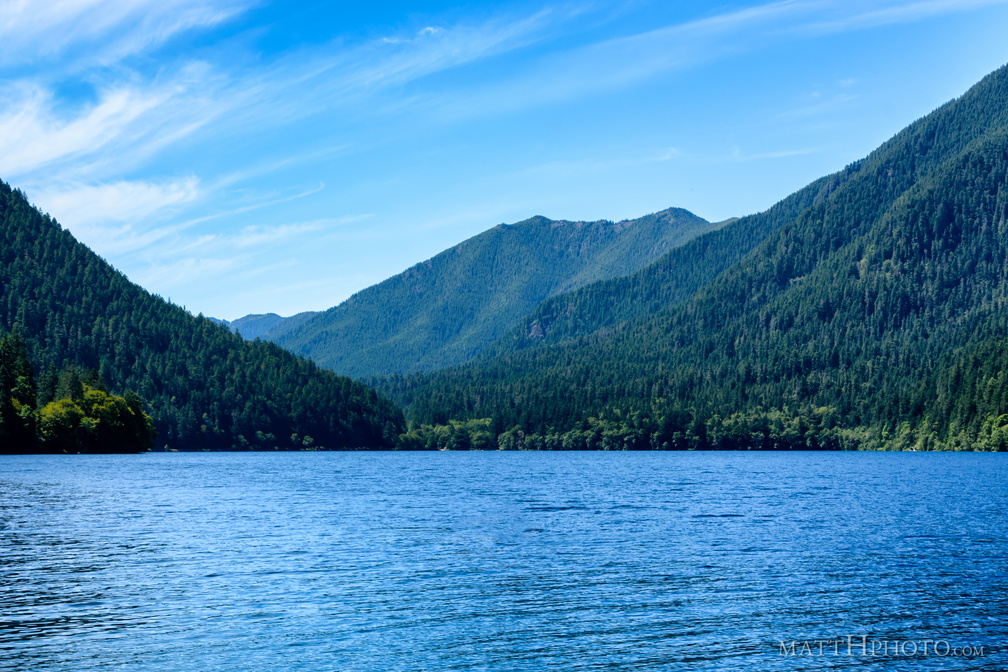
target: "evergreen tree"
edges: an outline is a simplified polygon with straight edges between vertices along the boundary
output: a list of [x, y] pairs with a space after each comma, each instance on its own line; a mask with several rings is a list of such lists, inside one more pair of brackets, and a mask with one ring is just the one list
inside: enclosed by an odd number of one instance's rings
[[0, 338], [0, 452], [29, 452], [35, 448], [35, 416], [36, 398], [34, 374], [25, 343], [19, 329], [15, 328], [10, 334]]

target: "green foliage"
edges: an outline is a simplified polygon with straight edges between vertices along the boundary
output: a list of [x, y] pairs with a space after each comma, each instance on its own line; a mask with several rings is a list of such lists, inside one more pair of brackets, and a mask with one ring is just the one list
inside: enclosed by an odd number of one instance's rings
[[57, 382], [53, 399], [69, 399], [75, 401], [82, 399], [84, 394], [84, 384], [81, 373], [76, 366], [71, 365], [64, 369], [57, 378]]
[[97, 422], [92, 418], [88, 418], [86, 423], [84, 411], [71, 399], [67, 398], [48, 403], [39, 413], [39, 429], [43, 444], [49, 452], [89, 452], [87, 449], [93, 442], [88, 435], [93, 433]]
[[[60, 228], [59, 224], [30, 205], [24, 195], [0, 182], [0, 332], [18, 326], [26, 350], [40, 375], [39, 395], [43, 403], [68, 397], [78, 404], [87, 387], [100, 391], [103, 378], [112, 392], [134, 390], [148, 401], [157, 434], [157, 445], [181, 449], [304, 449], [304, 442], [289, 442], [291, 435], [312, 436], [312, 448], [387, 448], [404, 426], [402, 415], [395, 405], [359, 383], [334, 375], [267, 342], [248, 343], [207, 318], [197, 317], [139, 288]], [[0, 431], [7, 437], [30, 435], [10, 398], [0, 398]], [[20, 364], [4, 363], [5, 386], [16, 384], [15, 369], [29, 359], [27, 354]], [[20, 407], [35, 410], [35, 400], [19, 399]], [[75, 365], [78, 373], [57, 374], [69, 364]], [[72, 424], [73, 409], [64, 409], [63, 418]], [[101, 372], [89, 377], [79, 371]]]
[[401, 435], [396, 448], [403, 450], [754, 450], [850, 450], [862, 447], [871, 436], [837, 426], [834, 408], [815, 408], [760, 410], [733, 413], [725, 418], [717, 414], [704, 418], [677, 408], [671, 409], [658, 402], [649, 410], [626, 414], [614, 410], [606, 418], [589, 417], [566, 432], [546, 427], [540, 432], [526, 432], [518, 424], [504, 431], [497, 431], [493, 418], [481, 418], [434, 425], [420, 425]]
[[87, 453], [92, 452], [115, 453], [146, 451], [154, 445], [154, 427], [150, 416], [145, 413], [139, 397], [134, 394], [127, 394], [129, 398], [116, 396], [84, 385], [80, 397], [76, 399], [66, 398], [50, 402], [39, 411], [39, 438], [42, 449], [47, 452]]
[[[150, 416], [145, 412], [143, 400], [133, 392], [128, 392], [124, 398], [103, 391], [97, 372], [81, 372], [74, 366], [67, 367], [58, 377], [61, 397], [36, 411], [36, 392], [33, 371], [25, 342], [17, 328], [12, 333], [0, 338], [0, 452], [134, 452], [151, 449], [154, 438], [154, 428]], [[81, 379], [98, 380], [95, 387], [85, 385]]]
[[357, 377], [428, 370], [468, 361], [510, 329], [545, 298], [598, 280], [632, 273], [689, 239], [718, 227], [682, 209], [672, 209], [630, 221], [566, 222], [537, 217], [514, 225], [499, 225], [356, 295], [336, 307], [319, 314], [300, 315], [278, 321], [272, 315], [248, 316], [232, 324], [245, 335], [261, 335], [336, 372]]
[[1008, 340], [995, 338], [947, 354], [936, 370], [911, 393], [908, 405], [913, 411], [913, 421], [906, 424], [910, 442], [917, 444], [943, 445], [955, 449], [979, 449], [993, 451], [1008, 451]]
[[396, 449], [403, 450], [491, 450], [497, 448], [496, 437], [492, 431], [490, 419], [471, 419], [464, 421], [454, 421], [441, 425], [425, 425], [414, 428], [398, 437]]
[[[494, 358], [449, 370], [381, 381], [382, 388], [405, 406], [415, 426], [445, 424], [450, 419], [489, 418], [511, 446], [522, 434], [544, 445], [598, 445], [612, 422], [607, 445], [633, 447], [808, 447], [918, 449], [954, 448], [1001, 449], [1005, 435], [1004, 334], [1008, 332], [1008, 69], [1001, 68], [964, 95], [910, 126], [862, 161], [816, 183], [764, 214], [766, 237], [722, 272], [714, 261], [721, 255], [731, 257], [729, 232], [749, 230], [756, 241], [760, 227], [747, 218], [692, 242], [629, 279], [597, 284], [545, 304], [532, 320], [548, 315], [553, 322], [542, 323], [545, 345], [504, 345]], [[669, 264], [676, 254], [700, 253], [701, 243], [713, 246], [699, 257], [710, 268], [671, 273], [691, 260], [687, 256]], [[653, 427], [673, 426], [655, 444]]]

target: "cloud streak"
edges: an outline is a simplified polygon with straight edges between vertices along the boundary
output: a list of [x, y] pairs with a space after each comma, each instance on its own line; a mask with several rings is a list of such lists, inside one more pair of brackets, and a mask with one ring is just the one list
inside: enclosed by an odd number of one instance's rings
[[109, 65], [129, 56], [158, 47], [178, 34], [197, 28], [211, 28], [246, 10], [250, 3], [237, 0], [210, 2], [203, 0], [48, 0], [42, 3], [32, 0], [1, 0], [0, 5], [0, 68], [51, 60], [72, 52], [76, 56], [74, 67], [79, 68], [94, 65]]
[[145, 91], [126, 86], [118, 87], [102, 92], [99, 102], [68, 118], [60, 118], [55, 111], [55, 102], [51, 92], [39, 86], [23, 85], [7, 91], [9, 99], [14, 98], [0, 116], [0, 149], [0, 173], [9, 176], [17, 176], [36, 171], [61, 161], [86, 159], [99, 151], [124, 139], [135, 142], [142, 133], [137, 133], [138, 122], [148, 122], [148, 113], [164, 104], [168, 96], [165, 92]]
[[[66, 189], [41, 192], [35, 195], [51, 214], [59, 218], [72, 219], [78, 224], [88, 225], [105, 222], [140, 222], [152, 217], [163, 220], [168, 215], [167, 210], [196, 201], [201, 194], [198, 180], [194, 176], [184, 179], [158, 183], [139, 181], [121, 181], [109, 184], [89, 185], [75, 185]], [[88, 204], [86, 209], [74, 211], [82, 202]]]
[[986, 7], [1007, 4], [1005, 0], [935, 0], [875, 2], [868, 2], [862, 1], [835, 5], [826, 5], [824, 15], [795, 27], [793, 32], [811, 36], [824, 34], [866, 29], [901, 23], [909, 23], [979, 9]]
[[[33, 76], [10, 80], [0, 91], [7, 105], [0, 105], [0, 175], [28, 186], [54, 182], [72, 185], [63, 199], [93, 194], [77, 186], [81, 181], [108, 182], [152, 160], [165, 150], [195, 143], [216, 133], [227, 136], [275, 135], [306, 118], [323, 113], [331, 117], [342, 109], [352, 117], [384, 92], [442, 71], [523, 46], [548, 24], [549, 11], [544, 11], [512, 22], [496, 21], [450, 29], [427, 27], [407, 40], [375, 40], [349, 49], [333, 45], [292, 53], [254, 71], [194, 60], [150, 75], [127, 69], [125, 75], [97, 87], [92, 100], [67, 104], [49, 81]], [[202, 9], [200, 3], [177, 0], [156, 11], [140, 0], [117, 3], [81, 0], [57, 3], [30, 32], [38, 43], [78, 19], [86, 26], [69, 33], [43, 51], [71, 49], [117, 28], [136, 50], [153, 45], [184, 29], [220, 22], [236, 12], [240, 2]], [[16, 1], [0, 32], [13, 35], [27, 24], [27, 3]], [[169, 26], [158, 19], [172, 8], [180, 9], [182, 16]], [[116, 5], [109, 16], [87, 22], [108, 5]], [[316, 156], [346, 147], [312, 148]], [[148, 9], [154, 16], [139, 18]]]
[[[135, 179], [166, 151], [192, 151], [196, 147], [282, 136], [285, 129], [317, 114], [357, 114], [387, 93], [442, 71], [529, 45], [550, 23], [553, 13], [544, 11], [512, 21], [494, 20], [482, 24], [424, 29], [402, 39], [347, 46], [336, 43], [297, 51], [250, 70], [241, 58], [230, 61], [200, 60], [197, 54], [148, 72], [131, 66], [127, 58], [159, 46], [187, 30], [212, 26], [234, 15], [246, 5], [237, 2], [210, 4], [177, 0], [160, 5], [141, 1], [114, 3], [96, 1], [56, 2], [44, 16], [32, 18], [29, 3], [8, 3], [0, 31], [0, 72], [15, 72], [0, 88], [0, 177], [17, 182], [38, 203], [95, 250], [115, 258], [115, 264], [141, 283], [170, 293], [182, 287], [243, 277], [260, 272], [279, 249], [291, 249], [311, 235], [334, 236], [330, 223], [251, 225], [228, 231], [232, 224], [258, 210], [317, 194], [324, 185], [292, 191], [290, 186], [248, 188], [245, 180], [263, 181], [271, 170], [349, 151], [346, 140], [330, 139], [310, 147], [292, 145], [288, 154], [224, 173]], [[57, 82], [69, 76], [92, 86], [93, 94], [78, 100], [62, 98]], [[21, 60], [59, 62], [54, 70], [16, 69]], [[111, 39], [81, 62], [71, 56]], [[119, 58], [112, 77], [106, 66]]]
[[880, 2], [865, 0], [783, 0], [687, 22], [670, 25], [634, 35], [601, 41], [546, 55], [536, 66], [507, 79], [493, 82], [477, 90], [443, 98], [435, 103], [442, 115], [448, 119], [554, 104], [615, 91], [671, 71], [689, 69], [711, 61], [758, 50], [783, 39], [806, 39], [827, 33], [848, 32], [897, 23], [908, 23], [995, 5], [1008, 5], [1008, 0], [937, 0]]
[[244, 283], [251, 279], [282, 269], [290, 269], [298, 266], [296, 251], [309, 241], [345, 224], [343, 219], [326, 219], [273, 225], [249, 225], [231, 232], [210, 233], [193, 237], [179, 235], [177, 228], [158, 242], [157, 263], [150, 263], [143, 249], [137, 249], [133, 255], [131, 275], [145, 287], [158, 287], [167, 292], [193, 287], [208, 282], [223, 283], [237, 291], [250, 291]]
[[[14, 80], [0, 91], [8, 102], [0, 111], [0, 174], [11, 180], [43, 170], [107, 180], [202, 132], [243, 127], [246, 133], [274, 133], [302, 119], [343, 109], [350, 118], [366, 113], [413, 114], [420, 110], [446, 120], [519, 110], [612, 91], [661, 74], [759, 47], [782, 36], [804, 36], [829, 31], [856, 30], [886, 23], [913, 21], [991, 4], [1004, 4], [1004, 0], [930, 0], [889, 3], [785, 0], [572, 48], [552, 50], [528, 63], [512, 77], [450, 89], [419, 87], [408, 92], [404, 87], [441, 72], [545, 41], [552, 26], [571, 16], [549, 8], [511, 21], [497, 19], [474, 25], [424, 28], [408, 38], [381, 39], [345, 49], [334, 44], [286, 55], [257, 73], [230, 69], [223, 63], [191, 62], [148, 78], [136, 72], [98, 89], [94, 103], [66, 110], [51, 87], [36, 79]], [[10, 1], [0, 31], [0, 52], [26, 50], [29, 43], [46, 53], [89, 43], [115, 31], [130, 48], [117, 48], [116, 54], [132, 53], [158, 44], [183, 31], [215, 25], [241, 12], [247, 4], [235, 1], [209, 5], [191, 0], [148, 1], [66, 0], [52, 3], [36, 24], [27, 20], [30, 2]]]

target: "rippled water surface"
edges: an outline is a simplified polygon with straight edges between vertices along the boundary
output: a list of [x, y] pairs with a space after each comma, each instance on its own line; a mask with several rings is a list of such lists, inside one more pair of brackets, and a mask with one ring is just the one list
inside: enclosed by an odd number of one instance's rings
[[[838, 453], [232, 453], [0, 457], [0, 670], [163, 670], [182, 671], [295, 670], [1005, 670], [1008, 656], [1008, 454]], [[922, 654], [931, 639], [943, 643]]]

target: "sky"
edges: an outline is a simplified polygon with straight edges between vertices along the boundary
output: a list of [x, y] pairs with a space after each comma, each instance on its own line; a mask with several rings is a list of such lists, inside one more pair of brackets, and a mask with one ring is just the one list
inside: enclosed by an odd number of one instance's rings
[[630, 219], [670, 207], [682, 207], [712, 221], [759, 212], [813, 180], [863, 157], [906, 125], [967, 90], [985, 75], [1008, 62], [1008, 0], [785, 0], [777, 2], [602, 0], [487, 2], [272, 2], [260, 0], [0, 0], [0, 176], [137, 284], [196, 313], [230, 320], [250, 313], [319, 311], [499, 223], [513, 223], [535, 215], [567, 220]]

